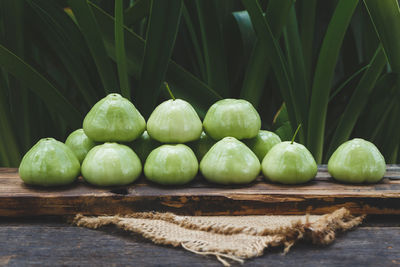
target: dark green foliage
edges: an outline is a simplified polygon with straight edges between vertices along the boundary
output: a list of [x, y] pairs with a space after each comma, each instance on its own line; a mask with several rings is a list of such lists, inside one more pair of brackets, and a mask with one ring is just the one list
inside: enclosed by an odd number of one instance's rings
[[156, 105], [169, 97], [164, 87], [167, 81], [175, 96], [191, 103], [202, 118], [212, 104], [222, 98], [244, 98], [251, 102], [259, 112], [262, 120], [262, 128], [275, 131], [284, 140], [289, 140], [298, 124], [303, 124], [296, 139], [310, 149], [318, 163], [325, 162], [336, 147], [351, 137], [362, 137], [376, 144], [389, 163], [398, 162], [398, 149], [400, 145], [399, 67], [400, 63], [400, 13], [397, 0], [341, 0], [337, 1], [291, 0], [118, 0], [114, 1], [96, 0], [64, 0], [58, 1], [36, 0], [1, 0], [0, 5], [0, 166], [17, 166], [25, 152], [42, 137], [54, 137], [63, 142], [70, 132], [82, 126], [82, 119], [94, 103], [110, 92], [118, 92], [129, 98], [147, 118]]

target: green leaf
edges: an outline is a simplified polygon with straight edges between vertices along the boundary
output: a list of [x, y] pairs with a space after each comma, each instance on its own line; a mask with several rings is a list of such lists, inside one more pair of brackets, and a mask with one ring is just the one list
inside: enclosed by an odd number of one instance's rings
[[[0, 2], [0, 15], [3, 19], [4, 24], [3, 29], [4, 39], [3, 44], [14, 53], [23, 59], [25, 56], [24, 41], [25, 43], [24, 28], [24, 0], [5, 0]], [[8, 79], [9, 87], [9, 93], [10, 109], [15, 118], [12, 122], [20, 143], [25, 150], [30, 146], [30, 140], [31, 126], [29, 120], [29, 97], [27, 89], [11, 76]]]
[[130, 98], [131, 93], [129, 79], [127, 71], [126, 62], [125, 44], [124, 39], [123, 16], [123, 0], [115, 0], [115, 36], [116, 58], [117, 66], [120, 85], [121, 94], [128, 99], [132, 99]]
[[[275, 37], [274, 36], [268, 23], [263, 15], [260, 7], [258, 1], [248, 0], [241, 0], [249, 13], [253, 23], [254, 28], [261, 43], [269, 51], [268, 56], [279, 84], [282, 96], [286, 105], [292, 127], [292, 128], [296, 128], [298, 124], [302, 123], [303, 121], [299, 107], [302, 103], [297, 101], [294, 97], [294, 89], [292, 85], [292, 81], [288, 71], [287, 63], [284, 58], [283, 53]], [[304, 142], [304, 131], [300, 130], [299, 135], [300, 142]]]
[[182, 12], [183, 19], [186, 25], [192, 44], [193, 44], [194, 52], [196, 56], [197, 64], [201, 75], [200, 75], [203, 80], [206, 80], [206, 68], [204, 60], [202, 53], [202, 50], [199, 39], [197, 36], [195, 27], [194, 25], [192, 16], [190, 14], [188, 9], [184, 3], [183, 7]]
[[[362, 44], [362, 60], [366, 61], [367, 60], [373, 56], [376, 50], [376, 48], [380, 43], [380, 41], [375, 29], [375, 27], [373, 23], [367, 10], [366, 5], [359, 5], [360, 14], [359, 19], [360, 17], [360, 24], [362, 24], [362, 28], [361, 29], [357, 29], [357, 31], [362, 33], [362, 38], [360, 41]], [[353, 30], [356, 31], [356, 29]]]
[[204, 59], [206, 68], [207, 78], [207, 83], [218, 92], [225, 97], [229, 96], [230, 91], [229, 86], [228, 73], [226, 63], [226, 57], [224, 49], [222, 29], [218, 19], [218, 14], [216, 8], [216, 2], [213, 0], [194, 0], [197, 8], [200, 28]]
[[[168, 66], [165, 78], [172, 90], [175, 96], [179, 98], [185, 99], [191, 103], [197, 110], [206, 110], [215, 102], [221, 99], [221, 96], [208, 86], [182, 67], [173, 61], [169, 60]], [[144, 40], [132, 31], [125, 26], [125, 39], [127, 50], [127, 64], [128, 72], [138, 80], [140, 76], [141, 62], [145, 44]], [[97, 6], [92, 3], [90, 3], [93, 12], [100, 27], [104, 41], [106, 45], [108, 55], [115, 60], [114, 25], [114, 18], [109, 15]], [[136, 99], [132, 99], [136, 106], [139, 104]]]
[[17, 136], [13, 130], [12, 124], [10, 120], [12, 118], [10, 115], [7, 103], [8, 100], [4, 92], [4, 87], [0, 83], [0, 130], [1, 128], [0, 135], [0, 166], [7, 167], [17, 167], [20, 161], [21, 157], [20, 151], [18, 145]]
[[364, 1], [377, 32], [380, 39], [382, 43], [387, 57], [392, 69], [396, 73], [400, 73], [400, 12], [399, 5], [397, 0], [364, 0]]
[[334, 92], [331, 93], [329, 98], [329, 102], [339, 93], [352, 81], [360, 74], [370, 67], [369, 63], [356, 71], [351, 75], [342, 83], [336, 88]]
[[124, 23], [126, 26], [130, 26], [135, 24], [140, 21], [144, 18], [148, 16], [150, 11], [150, 7], [151, 1], [147, 0], [138, 0], [134, 2], [132, 6], [125, 10], [123, 17], [124, 17]]
[[225, 54], [227, 61], [228, 74], [230, 85], [230, 97], [239, 97], [243, 81], [245, 69], [247, 65], [257, 37], [253, 28], [252, 23], [247, 11], [239, 11], [226, 15], [224, 22], [224, 43], [229, 45], [225, 45]]
[[[299, 108], [302, 118], [306, 118], [308, 109], [309, 97], [309, 86], [307, 80], [305, 69], [305, 65], [303, 55], [302, 44], [300, 38], [297, 22], [296, 11], [293, 5], [289, 13], [286, 29], [284, 32], [284, 38], [287, 50], [287, 56], [289, 69], [295, 85], [295, 90], [293, 90], [293, 94], [296, 101], [300, 103]], [[307, 126], [306, 121], [303, 121], [302, 125], [306, 130]]]
[[294, 134], [288, 115], [285, 103], [283, 103], [276, 114], [275, 115], [273, 121], [273, 126], [272, 124], [275, 133], [280, 137], [282, 141], [290, 141]]
[[312, 69], [314, 56], [314, 50], [313, 45], [314, 39], [315, 25], [317, 2], [317, 0], [302, 0], [300, 3], [300, 18], [299, 22], [300, 28], [300, 36], [302, 45], [304, 62], [305, 68], [304, 70], [306, 74], [307, 82], [309, 85], [312, 78]]
[[152, 111], [156, 103], [162, 84], [165, 80], [165, 76], [174, 45], [179, 26], [182, 8], [182, 0], [172, 0], [156, 1], [152, 0], [151, 9], [143, 61], [138, 89], [138, 104], [145, 117], [148, 117]]
[[373, 142], [375, 141], [379, 131], [384, 131], [383, 124], [388, 116], [389, 112], [392, 108], [395, 101], [397, 101], [395, 86], [397, 78], [397, 75], [393, 73], [387, 73], [382, 75], [376, 83], [375, 87], [372, 91], [365, 109], [364, 110], [357, 123], [357, 126], [354, 131], [354, 135], [362, 137]]
[[329, 157], [339, 145], [348, 140], [360, 115], [362, 111], [366, 105], [371, 92], [375, 85], [387, 61], [381, 46], [379, 46], [366, 71], [359, 82], [346, 106], [345, 110], [342, 114], [331, 141], [327, 154], [326, 159], [330, 158]]
[[24, 8], [24, 1], [20, 0], [2, 0], [0, 4], [1, 11], [0, 16], [3, 20], [4, 26], [3, 24], [2, 32], [4, 35], [4, 39], [3, 43], [14, 53], [23, 58], [24, 50]]
[[308, 126], [307, 145], [310, 151], [318, 163], [322, 162], [325, 128], [327, 111], [330, 92], [336, 64], [343, 39], [351, 19], [353, 13], [359, 0], [340, 0], [337, 5], [329, 24], [322, 44], [317, 63], [313, 82], [310, 106]]
[[283, 141], [290, 141], [293, 135], [293, 130], [290, 121], [287, 121], [284, 123], [278, 128], [274, 131], [280, 138]]
[[83, 34], [89, 47], [91, 53], [96, 65], [101, 80], [103, 84], [105, 93], [109, 93], [114, 92], [118, 90], [118, 85], [117, 80], [114, 73], [114, 69], [110, 62], [105, 49], [104, 44], [101, 37], [101, 33], [99, 27], [89, 6], [86, 0], [69, 0], [68, 2], [71, 8]]
[[79, 128], [82, 120], [82, 116], [72, 104], [45, 78], [33, 68], [2, 45], [0, 45], [0, 66], [5, 70], [11, 74], [23, 84], [28, 87], [48, 104], [51, 108], [59, 113], [67, 122], [71, 128]]
[[[262, 93], [270, 70], [271, 64], [268, 59], [268, 54], [271, 51], [259, 40], [257, 40], [252, 51], [246, 70], [241, 92], [240, 97], [247, 100], [253, 104], [253, 106], [257, 108], [262, 98]], [[270, 0], [266, 13], [266, 18], [271, 27], [271, 31], [277, 40], [280, 37], [283, 27], [286, 23], [287, 18], [290, 9], [294, 2], [293, 0]]]
[[[33, 40], [32, 42], [46, 40], [47, 44], [36, 43], [38, 46], [42, 45], [44, 49], [54, 51], [54, 56], [59, 58], [66, 70], [71, 76], [71, 80], [74, 81], [88, 108], [95, 104], [98, 98], [90, 79], [90, 74], [87, 70], [96, 67], [92, 63], [89, 58], [85, 57], [85, 52], [88, 52], [85, 42], [77, 26], [62, 9], [56, 6], [40, 0], [27, 1], [36, 15], [31, 19], [35, 21], [35, 25], [40, 33], [44, 37]], [[100, 95], [104, 95], [102, 91]]]
[[232, 15], [236, 22], [238, 27], [241, 39], [243, 46], [243, 53], [245, 58], [248, 59], [250, 56], [256, 40], [256, 36], [253, 27], [252, 23], [247, 11], [240, 11], [236, 12], [233, 12]]
[[390, 113], [381, 132], [380, 141], [381, 150], [387, 164], [392, 164], [396, 163], [397, 156], [399, 143], [400, 139], [400, 124], [398, 123], [400, 116], [400, 107], [398, 102], [393, 104], [392, 108], [390, 109]]
[[[396, 75], [396, 85], [395, 89], [398, 93], [400, 89], [400, 79], [398, 75], [400, 74], [400, 53], [399, 49], [400, 43], [400, 12], [399, 5], [397, 0], [385, 0], [379, 1], [363, 0], [366, 6], [377, 33], [382, 44], [392, 70]], [[394, 163], [397, 157], [397, 152], [399, 139], [400, 131], [400, 127], [398, 122], [400, 113], [400, 109], [398, 103], [393, 103], [393, 109], [389, 118], [384, 127], [385, 132], [382, 131], [383, 139], [383, 154], [389, 163]], [[393, 138], [394, 135], [398, 138]]]

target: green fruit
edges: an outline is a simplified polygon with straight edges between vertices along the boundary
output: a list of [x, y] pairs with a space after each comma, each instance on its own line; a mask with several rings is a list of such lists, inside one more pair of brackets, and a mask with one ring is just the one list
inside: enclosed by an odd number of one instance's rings
[[142, 163], [144, 164], [147, 158], [151, 151], [160, 146], [161, 146], [161, 143], [157, 141], [150, 137], [146, 130], [141, 136], [130, 144], [130, 146], [139, 157]]
[[78, 159], [80, 163], [82, 163], [87, 154], [96, 144], [94, 141], [87, 137], [88, 136], [84, 133], [83, 129], [78, 129], [71, 133], [67, 138], [65, 142], [65, 143], [74, 153]]
[[258, 113], [249, 101], [239, 99], [225, 99], [217, 102], [211, 106], [207, 112], [203, 122], [203, 126], [206, 133], [215, 140], [219, 140], [225, 137], [234, 137], [237, 139], [246, 139], [256, 137], [261, 127], [261, 120]]
[[256, 155], [243, 143], [232, 137], [226, 137], [214, 144], [200, 162], [200, 170], [203, 175], [208, 181], [221, 184], [244, 184], [249, 183], [256, 179], [256, 178], [260, 172], [260, 163]]
[[80, 171], [80, 165], [78, 160], [70, 148], [63, 143], [51, 138], [45, 138], [40, 140], [26, 153], [21, 162], [19, 168], [19, 175], [24, 182], [28, 184], [44, 186], [56, 186], [69, 184], [75, 181]]
[[130, 101], [118, 94], [114, 93], [108, 95], [95, 104], [86, 116], [83, 123], [83, 128], [86, 135], [95, 142], [130, 142], [137, 138], [144, 132], [146, 125], [144, 118]]
[[160, 184], [167, 185], [179, 185], [187, 183], [194, 179], [198, 171], [198, 162], [194, 153], [188, 146], [181, 144], [175, 145], [162, 145], [151, 152], [147, 158], [144, 167], [144, 172], [147, 179]]
[[204, 156], [216, 142], [215, 140], [210, 137], [204, 132], [203, 131], [199, 139], [190, 143], [189, 146], [191, 147], [195, 154], [198, 160], [200, 161]]
[[264, 130], [260, 130], [257, 136], [251, 139], [246, 139], [242, 141], [256, 154], [261, 163], [265, 156], [273, 146], [281, 142], [281, 140], [279, 136], [272, 132]]
[[142, 167], [140, 160], [133, 150], [127, 146], [115, 143], [107, 143], [93, 147], [87, 155], [82, 164], [82, 174], [85, 180], [93, 185], [102, 186], [112, 186], [129, 184], [135, 181], [141, 173]]
[[149, 135], [154, 139], [164, 143], [183, 143], [196, 140], [200, 137], [202, 130], [202, 124], [198, 115], [192, 106], [186, 101], [179, 99], [170, 99], [157, 106], [150, 116], [147, 123], [147, 130]]
[[314, 178], [317, 173], [317, 165], [312, 155], [304, 145], [293, 142], [286, 141], [277, 144], [267, 153], [262, 162], [262, 171], [266, 179], [275, 182], [286, 184], [296, 184], [308, 182]]
[[328, 162], [328, 171], [336, 180], [347, 183], [374, 183], [380, 181], [384, 176], [386, 169], [385, 159], [374, 144], [368, 141], [359, 138], [355, 138], [340, 145], [332, 155]]

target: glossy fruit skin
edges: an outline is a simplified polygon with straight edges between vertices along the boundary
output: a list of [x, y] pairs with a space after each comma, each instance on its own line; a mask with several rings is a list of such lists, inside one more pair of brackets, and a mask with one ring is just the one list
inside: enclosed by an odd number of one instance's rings
[[128, 146], [115, 143], [104, 143], [104, 144], [96, 146], [88, 153], [82, 164], [82, 174], [85, 180], [91, 184], [98, 186], [109, 186], [126, 185], [135, 181], [141, 173], [142, 167], [140, 160], [134, 151], [130, 148]]
[[200, 171], [207, 180], [214, 183], [223, 184], [244, 184], [249, 183], [256, 179], [260, 172], [260, 163], [256, 155], [243, 143], [233, 137], [226, 137], [214, 144], [200, 162]]
[[249, 101], [241, 99], [223, 99], [213, 104], [206, 113], [203, 123], [204, 131], [215, 140], [220, 140], [225, 137], [234, 137], [239, 140], [252, 138], [256, 137], [259, 132], [261, 125], [261, 120], [258, 113]]
[[296, 184], [305, 183], [313, 179], [317, 173], [317, 165], [311, 153], [307, 149], [306, 147], [301, 144], [293, 142], [292, 145], [290, 141], [286, 141], [277, 144], [271, 148], [271, 149], [264, 158], [262, 162], [262, 171], [266, 179], [270, 181], [286, 184]]
[[146, 130], [139, 138], [138, 138], [131, 143], [129, 145], [138, 156], [143, 164], [144, 164], [149, 154], [156, 148], [162, 145], [161, 143], [157, 141], [150, 137]]
[[384, 157], [373, 143], [359, 138], [355, 138], [340, 145], [332, 155], [328, 162], [328, 172], [338, 181], [346, 183], [376, 183], [382, 179], [386, 170], [386, 165]]
[[183, 144], [178, 144], [176, 145], [162, 145], [151, 152], [147, 158], [144, 167], [144, 172], [147, 179], [154, 182], [164, 185], [180, 185], [185, 184], [193, 180], [198, 172], [198, 162], [194, 153], [189, 147]]
[[140, 136], [144, 132], [146, 125], [144, 118], [130, 101], [118, 94], [114, 93], [108, 95], [95, 104], [86, 116], [83, 122], [83, 128], [86, 135], [95, 142], [129, 142], [134, 140]]
[[51, 138], [45, 138], [40, 140], [26, 153], [21, 162], [19, 168], [19, 174], [22, 180], [27, 184], [43, 186], [57, 186], [70, 184], [75, 181], [80, 171], [80, 165], [78, 160], [70, 148], [63, 143]]
[[150, 116], [147, 123], [147, 130], [149, 135], [156, 140], [163, 143], [184, 143], [196, 140], [200, 137], [202, 130], [202, 124], [198, 115], [192, 106], [186, 101], [179, 99], [170, 99], [157, 106]]
[[81, 164], [88, 153], [95, 145], [96, 147], [96, 143], [92, 140], [84, 133], [83, 129], [78, 129], [71, 133], [67, 138], [65, 142], [65, 143], [74, 153], [78, 159]]
[[242, 141], [256, 154], [261, 163], [265, 156], [273, 146], [281, 142], [281, 141], [280, 137], [276, 134], [270, 131], [262, 130], [260, 130], [257, 136], [251, 139], [246, 139]]
[[199, 139], [188, 144], [191, 148], [195, 154], [198, 160], [200, 161], [204, 156], [216, 142], [215, 140], [210, 137], [204, 132], [203, 131]]

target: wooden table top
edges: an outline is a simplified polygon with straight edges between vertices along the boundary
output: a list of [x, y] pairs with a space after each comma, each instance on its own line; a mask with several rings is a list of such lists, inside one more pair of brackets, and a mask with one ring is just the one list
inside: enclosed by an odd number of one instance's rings
[[128, 186], [101, 188], [92, 186], [84, 182], [82, 178], [73, 184], [68, 186], [53, 188], [44, 188], [28, 186], [22, 182], [18, 175], [17, 169], [0, 168], [0, 216], [72, 215], [79, 213], [88, 215], [117, 214], [128, 214], [133, 212], [154, 210], [163, 212], [167, 211], [187, 215], [236, 215], [267, 214], [323, 214], [331, 212], [341, 207], [345, 207], [355, 214], [400, 214], [400, 168], [396, 165], [388, 165], [387, 171], [383, 180], [376, 184], [342, 184], [334, 181], [327, 171], [325, 166], [320, 166], [316, 178], [309, 183], [298, 185], [281, 185], [267, 182], [261, 177], [249, 185], [237, 186], [224, 186], [208, 183], [200, 176], [188, 185], [177, 187], [162, 187], [147, 181], [142, 177], [136, 182]]
[[[191, 267], [200, 266], [223, 266], [212, 256], [203, 256], [194, 254], [183, 249], [156, 245], [136, 234], [128, 234], [114, 227], [106, 227], [98, 230], [94, 230], [72, 226], [57, 217], [51, 218], [12, 218], [0, 217], [0, 266], [186, 266]], [[245, 261], [244, 266], [368, 266], [398, 266], [400, 262], [400, 216], [378, 216], [368, 216], [363, 225], [352, 231], [340, 234], [334, 242], [327, 246], [317, 246], [303, 242], [295, 245], [287, 255], [282, 255], [282, 248], [266, 249], [263, 256]], [[234, 262], [232, 266], [241, 266]]]
[[246, 266], [399, 266], [400, 259], [400, 168], [396, 166], [388, 166], [388, 171], [383, 182], [373, 185], [345, 185], [334, 182], [326, 171], [326, 167], [321, 165], [315, 181], [304, 185], [294, 186], [285, 186], [267, 183], [261, 179], [247, 186], [234, 187], [230, 186], [218, 186], [206, 183], [201, 178], [185, 187], [167, 188], [148, 183], [143, 179], [127, 187], [103, 188], [92, 187], [81, 180], [71, 186], [53, 189], [43, 189], [24, 185], [18, 176], [17, 170], [0, 168], [0, 241], [0, 266], [180, 266], [223, 266], [212, 256], [196, 255], [183, 249], [156, 245], [136, 234], [128, 234], [114, 227], [107, 227], [97, 230], [77, 227], [67, 224], [61, 215], [75, 214], [81, 212], [88, 214], [124, 213], [147, 210], [170, 211], [181, 214], [303, 214], [307, 212], [321, 214], [343, 206], [347, 207], [354, 213], [381, 214], [367, 216], [366, 222], [355, 230], [340, 234], [332, 245], [324, 246], [317, 246], [303, 242], [295, 245], [287, 255], [282, 255], [282, 248], [266, 249], [263, 256], [245, 261]]

